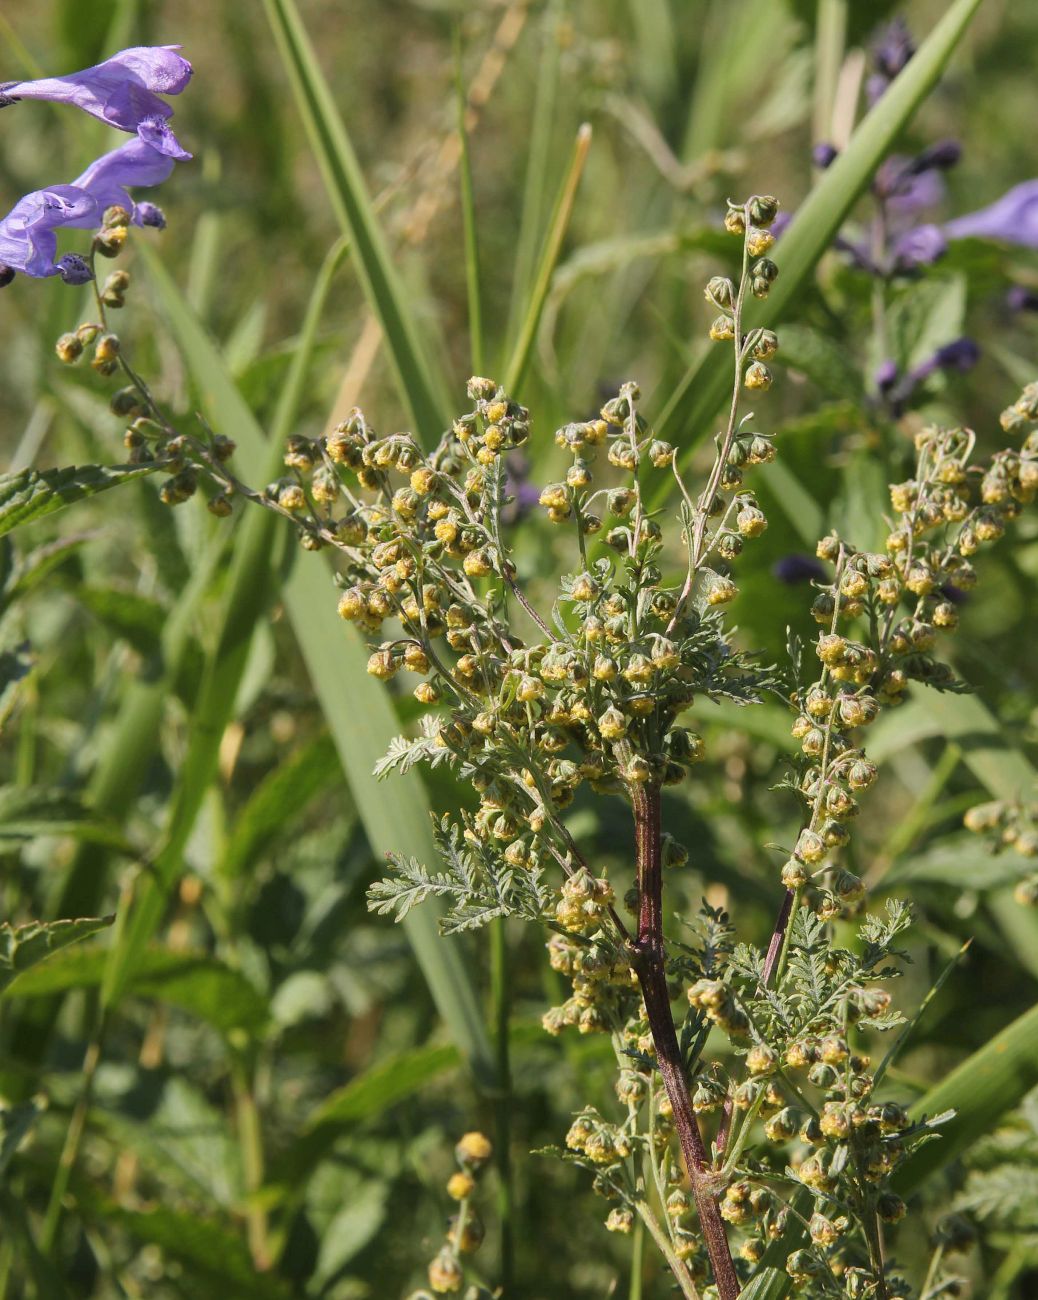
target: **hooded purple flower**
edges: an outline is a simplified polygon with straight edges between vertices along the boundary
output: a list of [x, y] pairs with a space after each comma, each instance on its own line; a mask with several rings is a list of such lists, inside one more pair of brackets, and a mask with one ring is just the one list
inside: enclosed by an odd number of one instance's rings
[[24, 99], [34, 99], [73, 104], [114, 127], [137, 135], [156, 150], [176, 159], [185, 160], [192, 156], [183, 150], [167, 123], [173, 111], [158, 95], [181, 93], [193, 73], [191, 64], [177, 53], [179, 46], [144, 46], [124, 50], [96, 66], [66, 76], [21, 82], [0, 83], [0, 107]]
[[[137, 225], [160, 224], [155, 220], [148, 219], [152, 212], [160, 212], [151, 204], [136, 205], [126, 191], [129, 186], [154, 186], [166, 180], [176, 164], [171, 156], [161, 153], [138, 138], [130, 141], [97, 159], [71, 184], [89, 193], [96, 201], [98, 213], [102, 214], [110, 206], [120, 206], [130, 213], [132, 222]], [[98, 223], [85, 217], [76, 221], [65, 223], [81, 228], [89, 228]]]
[[84, 262], [72, 255], [55, 261], [58, 228], [94, 229], [100, 225], [105, 210], [113, 205], [126, 208], [135, 224], [164, 225], [160, 210], [151, 204], [135, 205], [127, 192], [127, 186], [152, 186], [166, 179], [175, 165], [172, 157], [161, 153], [137, 138], [100, 157], [70, 185], [60, 185], [28, 194], [0, 223], [0, 265], [36, 277], [60, 274], [67, 282], [82, 283]]
[[955, 219], [945, 224], [944, 233], [950, 240], [977, 237], [997, 240], [1038, 250], [1038, 178], [1018, 184], [989, 206]]
[[[35, 277], [42, 277], [60, 274], [67, 279], [66, 270], [73, 264], [64, 260], [55, 262], [57, 243], [56, 229], [68, 225], [97, 225], [100, 220], [96, 200], [83, 189], [69, 185], [58, 185], [45, 190], [33, 192], [23, 197], [0, 223], [0, 266]], [[82, 283], [82, 279], [74, 278], [71, 282]], [[82, 259], [75, 259], [77, 269]]]

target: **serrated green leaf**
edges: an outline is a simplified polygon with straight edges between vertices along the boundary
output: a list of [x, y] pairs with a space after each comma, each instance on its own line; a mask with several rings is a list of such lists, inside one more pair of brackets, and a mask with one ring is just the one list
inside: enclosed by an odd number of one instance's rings
[[16, 528], [59, 510], [72, 503], [153, 472], [155, 466], [110, 466], [88, 465], [79, 467], [66, 467], [40, 471], [29, 468], [0, 477], [0, 537]]
[[0, 924], [0, 994], [4, 994], [14, 981], [64, 947], [78, 942], [111, 925], [114, 920], [113, 916], [97, 918], [66, 919], [47, 922], [30, 922], [16, 927], [6, 923]]

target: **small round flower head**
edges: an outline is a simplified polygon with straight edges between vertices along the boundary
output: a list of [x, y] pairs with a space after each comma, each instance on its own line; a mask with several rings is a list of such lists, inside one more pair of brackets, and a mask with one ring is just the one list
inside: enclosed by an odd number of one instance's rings
[[485, 1135], [477, 1131], [464, 1134], [455, 1147], [455, 1156], [460, 1164], [471, 1169], [477, 1169], [488, 1161], [492, 1153], [492, 1145]]
[[429, 1283], [433, 1291], [443, 1294], [456, 1292], [460, 1289], [463, 1279], [462, 1269], [449, 1247], [445, 1246], [429, 1265], [428, 1270]]

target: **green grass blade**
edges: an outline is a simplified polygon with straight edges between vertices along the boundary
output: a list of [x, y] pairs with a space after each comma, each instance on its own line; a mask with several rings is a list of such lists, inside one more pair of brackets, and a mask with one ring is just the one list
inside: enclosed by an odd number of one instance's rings
[[545, 240], [544, 250], [514, 350], [506, 368], [504, 386], [509, 395], [516, 393], [525, 374], [549, 291], [552, 275], [558, 262], [580, 181], [591, 143], [592, 133], [590, 125], [586, 123], [579, 128], [570, 161], [560, 188]]
[[541, 221], [545, 208], [545, 183], [550, 171], [551, 142], [556, 119], [556, 98], [559, 78], [560, 46], [557, 27], [563, 19], [565, 5], [557, 2], [549, 6], [542, 21], [538, 35], [541, 45], [538, 62], [538, 78], [533, 107], [519, 227], [516, 245], [506, 338], [512, 351], [519, 335], [526, 304], [530, 298], [537, 253], [542, 241]]
[[456, 28], [455, 37], [456, 93], [460, 150], [459, 172], [464, 244], [467, 298], [472, 374], [483, 375], [483, 333], [477, 231], [471, 164], [466, 125], [466, 97], [463, 85], [460, 36]]
[[[366, 673], [367, 650], [358, 635], [337, 617], [331, 573], [319, 559], [301, 555], [281, 592], [371, 845], [379, 852], [391, 850], [435, 864], [436, 858], [425, 790], [416, 771], [383, 786], [375, 781], [371, 770], [400, 729], [386, 691]], [[168, 321], [203, 397], [215, 428], [233, 429], [238, 445], [236, 469], [247, 481], [267, 481], [273, 453], [255, 418], [227, 372], [216, 348], [167, 273], [152, 259], [151, 270]], [[456, 942], [440, 938], [434, 913], [428, 906], [412, 914], [404, 924], [438, 1011], [482, 1084], [489, 1085], [494, 1078], [493, 1059], [474, 989]], [[226, 631], [227, 654], [239, 652], [233, 637], [234, 620], [244, 613], [255, 620], [262, 602], [256, 589], [269, 585], [264, 579], [266, 551], [243, 535], [278, 524], [274, 517], [256, 508], [243, 518], [235, 571], [229, 586]], [[139, 903], [144, 919], [132, 941], [138, 952], [156, 920], [156, 895], [160, 909], [164, 893], [156, 888]], [[211, 773], [222, 729], [205, 720], [200, 735], [212, 752], [189, 754], [188, 762], [204, 762]], [[207, 706], [227, 712], [228, 704], [210, 694]], [[198, 778], [188, 772], [184, 780], [197, 790]], [[218, 667], [218, 682], [230, 674]], [[167, 857], [160, 866], [168, 870], [173, 860]]]
[[905, 1164], [895, 1180], [902, 1195], [913, 1191], [928, 1177], [958, 1156], [982, 1135], [991, 1133], [1001, 1116], [1018, 1105], [1025, 1095], [1038, 1084], [1038, 1005], [1021, 1016], [972, 1055], [913, 1105], [910, 1112], [914, 1120], [954, 1109], [956, 1117], [940, 1127], [941, 1140], [925, 1144]]
[[342, 229], [350, 238], [356, 268], [370, 307], [380, 323], [403, 400], [419, 435], [432, 443], [448, 423], [420, 343], [414, 320], [374, 212], [357, 158], [327, 82], [319, 66], [294, 0], [264, 0], [264, 7], [286, 70], [331, 202]]
[[[808, 282], [808, 278], [907, 122], [933, 87], [983, 0], [954, 0], [904, 70], [856, 130], [848, 146], [800, 206], [793, 221], [776, 246], [772, 257], [782, 272], [766, 300], [752, 306], [745, 317], [747, 330], [779, 321]], [[731, 383], [731, 366], [727, 351], [712, 348], [688, 371], [657, 421], [657, 429], [682, 445], [684, 455], [711, 432], [713, 420]]]

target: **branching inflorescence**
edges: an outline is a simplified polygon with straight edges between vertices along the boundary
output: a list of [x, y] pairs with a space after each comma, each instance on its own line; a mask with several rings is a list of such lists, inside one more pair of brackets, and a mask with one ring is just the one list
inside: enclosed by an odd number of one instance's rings
[[[571, 464], [539, 497], [552, 523], [571, 532], [575, 562], [550, 609], [534, 607], [509, 552], [508, 456], [531, 436], [530, 413], [489, 378], [469, 380], [470, 407], [429, 451], [409, 433], [379, 434], [357, 410], [329, 438], [289, 440], [283, 477], [258, 492], [230, 471], [231, 440], [174, 429], [108, 329], [106, 307], [120, 305], [127, 283], [111, 279], [97, 291], [99, 318], [59, 341], [59, 356], [71, 363], [97, 337], [94, 368], [126, 379], [111, 407], [127, 419], [129, 459], [170, 471], [162, 499], [177, 505], [205, 484], [213, 513], [227, 516], [240, 496], [292, 520], [305, 549], [338, 552], [339, 614], [374, 642], [367, 670], [379, 680], [418, 678], [412, 694], [426, 709], [417, 735], [398, 738], [379, 766], [380, 776], [421, 763], [447, 765], [479, 795], [477, 808], [444, 816], [435, 829], [442, 867], [405, 859], [371, 890], [370, 907], [399, 918], [430, 895], [447, 899], [444, 929], [456, 932], [512, 915], [547, 926], [550, 964], [572, 982], [571, 996], [543, 1017], [548, 1032], [610, 1033], [617, 1054], [617, 1116], [585, 1108], [570, 1127], [562, 1157], [593, 1170], [595, 1188], [612, 1202], [606, 1226], [624, 1233], [641, 1217], [685, 1296], [735, 1297], [771, 1245], [805, 1295], [892, 1297], [913, 1294], [889, 1256], [883, 1233], [906, 1209], [890, 1183], [901, 1162], [942, 1118], [912, 1122], [901, 1104], [876, 1097], [901, 1038], [874, 1069], [855, 1036], [901, 1023], [882, 984], [896, 975], [908, 908], [890, 903], [885, 917], [860, 916], [864, 886], [840, 861], [860, 798], [877, 776], [860, 738], [881, 709], [898, 705], [912, 681], [957, 690], [953, 673], [936, 655], [940, 635], [957, 624], [956, 595], [974, 585], [973, 554], [1000, 535], [1038, 487], [1038, 390], [1028, 389], [1002, 422], [1025, 443], [976, 469], [971, 431], [926, 429], [917, 435], [913, 477], [891, 487], [892, 519], [884, 553], [862, 552], [834, 532], [817, 549], [833, 571], [816, 595], [818, 677], [807, 683], [795, 643], [791, 684], [733, 644], [725, 609], [738, 592], [731, 566], [768, 523], [746, 477], [776, 456], [773, 438], [740, 412], [745, 393], [769, 388], [776, 334], [742, 327], [747, 295], [765, 298], [778, 270], [767, 257], [777, 201], [760, 196], [729, 207], [726, 226], [744, 248], [739, 279], [712, 278], [706, 296], [717, 313], [709, 334], [733, 347], [732, 400], [702, 492], [692, 495], [677, 468], [675, 448], [655, 437], [628, 382], [595, 419], [566, 425], [554, 435]], [[786, 783], [803, 805], [802, 827], [780, 873], [785, 893], [768, 947], [737, 943], [726, 913], [706, 907], [683, 943], [664, 934], [664, 868], [684, 866], [689, 852], [663, 830], [662, 790], [687, 780], [706, 748], [685, 717], [701, 699], [751, 705], [770, 693], [792, 701], [801, 752]], [[565, 817], [580, 786], [627, 801], [633, 821], [633, 870], [618, 887], [588, 862]], [[645, 486], [655, 474], [673, 474], [680, 494], [684, 569], [676, 569]], [[448, 1242], [433, 1288], [455, 1290], [457, 1253]], [[855, 943], [838, 947], [831, 922], [859, 914]], [[112, 233], [128, 229], [126, 211], [112, 210], [95, 242], [95, 254]]]

